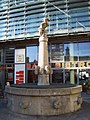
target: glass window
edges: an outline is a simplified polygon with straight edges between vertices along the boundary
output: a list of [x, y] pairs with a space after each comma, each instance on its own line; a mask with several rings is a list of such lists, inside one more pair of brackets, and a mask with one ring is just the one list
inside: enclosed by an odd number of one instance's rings
[[35, 75], [35, 65], [39, 64], [38, 63], [38, 47], [36, 46], [31, 46], [26, 48], [27, 53], [26, 57], [26, 61], [27, 75], [27, 82], [30, 83], [36, 83], [38, 78], [38, 75]]
[[63, 70], [53, 70], [52, 79], [52, 83], [63, 83]]
[[1, 65], [4, 61], [4, 55], [3, 50], [0, 50], [0, 63]]
[[31, 46], [26, 48], [27, 54], [28, 63], [29, 62], [33, 62], [38, 60], [38, 53], [37, 55], [38, 49], [37, 51], [38, 47], [36, 46]]
[[54, 61], [63, 61], [63, 44], [52, 44], [51, 47], [51, 60]]
[[73, 83], [77, 84], [78, 80], [77, 82], [77, 70], [73, 69], [69, 70], [71, 69], [66, 69], [65, 72], [65, 83], [68, 83], [66, 84], [70, 83], [75, 84]]
[[14, 63], [14, 48], [8, 48], [6, 49], [5, 50], [5, 63]]
[[83, 42], [85, 43], [79, 43], [79, 61], [83, 61], [90, 60], [90, 42], [85, 42], [87, 43]]
[[6, 66], [5, 73], [6, 77], [5, 75], [6, 79], [6, 82], [10, 82], [10, 84], [13, 84], [14, 82], [14, 68], [13, 64], [9, 64], [7, 65]]
[[72, 43], [70, 44], [64, 44], [64, 60], [67, 61], [78, 61], [78, 44], [76, 43]]
[[37, 83], [38, 81], [38, 75], [35, 74], [35, 70], [28, 70], [27, 73], [28, 75], [27, 80], [28, 78], [28, 83]]

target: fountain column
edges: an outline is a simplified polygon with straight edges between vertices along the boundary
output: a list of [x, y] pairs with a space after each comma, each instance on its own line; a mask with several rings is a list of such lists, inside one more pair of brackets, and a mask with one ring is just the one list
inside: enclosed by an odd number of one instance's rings
[[48, 38], [45, 36], [46, 37], [42, 36], [39, 38], [39, 56], [38, 65], [40, 68], [41, 72], [42, 73], [38, 75], [38, 85], [49, 85], [49, 74], [46, 74], [45, 71], [45, 66], [49, 65], [48, 64], [48, 45], [47, 41], [48, 43]]
[[47, 31], [45, 29], [48, 25], [48, 18], [44, 18], [44, 19], [39, 28], [39, 35], [40, 33], [39, 42], [39, 53], [38, 66], [36, 66], [35, 71], [36, 74], [38, 74], [38, 85], [49, 85], [49, 74], [53, 73], [52, 72], [51, 68], [48, 62], [48, 42]]

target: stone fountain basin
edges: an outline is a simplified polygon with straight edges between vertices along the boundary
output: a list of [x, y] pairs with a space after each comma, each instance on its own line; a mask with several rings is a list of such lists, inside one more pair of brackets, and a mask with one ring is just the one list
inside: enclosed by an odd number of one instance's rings
[[73, 112], [78, 110], [81, 108], [82, 100], [81, 95], [82, 87], [80, 85], [74, 86], [76, 85], [64, 85], [59, 84], [57, 85], [42, 86], [32, 85], [17, 85], [7, 86], [6, 85], [5, 90], [7, 101], [7, 107], [12, 111], [18, 113], [30, 115], [45, 115], [43, 116], [52, 115], [58, 115]]

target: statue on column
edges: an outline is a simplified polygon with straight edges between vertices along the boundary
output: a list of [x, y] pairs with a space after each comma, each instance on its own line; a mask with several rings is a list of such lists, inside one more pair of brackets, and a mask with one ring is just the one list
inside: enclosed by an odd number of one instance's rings
[[39, 55], [38, 66], [35, 66], [35, 74], [38, 74], [38, 80], [40, 85], [41, 85], [44, 84], [42, 85], [49, 84], [49, 74], [52, 74], [53, 72], [50, 65], [48, 63], [48, 43], [47, 32], [46, 28], [48, 27], [48, 23], [49, 19], [48, 18], [44, 18], [43, 21], [40, 26], [38, 30], [39, 30], [39, 36], [40, 34], [39, 41]]
[[44, 18], [42, 23], [41, 24], [39, 28], [39, 32], [40, 36], [47, 37], [47, 30], [46, 32], [45, 28], [48, 27], [48, 23], [49, 19], [48, 18]]

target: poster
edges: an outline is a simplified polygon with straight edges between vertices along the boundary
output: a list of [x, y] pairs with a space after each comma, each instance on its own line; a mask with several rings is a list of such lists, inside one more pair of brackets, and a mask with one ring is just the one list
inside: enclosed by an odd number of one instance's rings
[[51, 54], [51, 60], [54, 61], [63, 61], [64, 57], [63, 59], [63, 50], [64, 52], [63, 47], [64, 49], [63, 44], [55, 44], [51, 46], [52, 51]]
[[25, 63], [25, 49], [16, 49], [15, 52], [15, 63]]
[[25, 64], [16, 64], [15, 67], [15, 74], [14, 83], [17, 84], [21, 84], [25, 83]]

